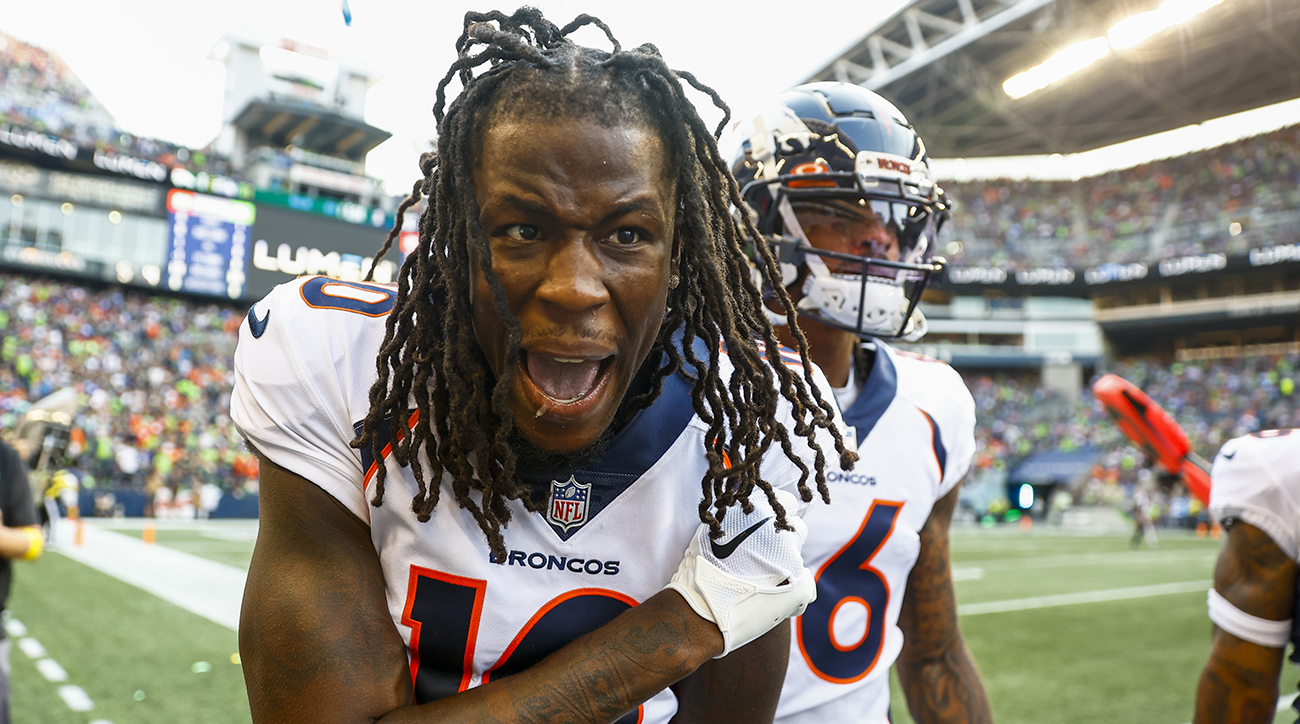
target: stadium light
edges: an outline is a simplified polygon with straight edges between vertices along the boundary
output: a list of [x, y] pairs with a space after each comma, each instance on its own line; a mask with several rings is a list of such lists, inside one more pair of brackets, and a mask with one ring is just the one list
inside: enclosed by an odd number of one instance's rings
[[1106, 38], [1098, 37], [1075, 44], [1059, 51], [1041, 64], [1007, 79], [1003, 84], [1003, 89], [1012, 99], [1019, 99], [1075, 73], [1102, 59], [1111, 51]]
[[1028, 509], [1032, 507], [1034, 502], [1034, 491], [1032, 486], [1028, 483], [1023, 483], [1019, 489], [1018, 498], [1018, 506], [1023, 509]]
[[1155, 10], [1138, 14], [1117, 22], [1107, 33], [1107, 39], [1111, 48], [1116, 50], [1127, 49], [1174, 25], [1185, 22], [1195, 15], [1221, 3], [1224, 0], [1167, 0]]
[[1089, 66], [1109, 54], [1110, 50], [1121, 50], [1133, 47], [1150, 37], [1170, 27], [1187, 21], [1193, 17], [1223, 2], [1225, 0], [1166, 0], [1157, 9], [1128, 17], [1115, 23], [1104, 36], [1076, 43], [1060, 51], [1041, 64], [1007, 79], [1003, 84], [1004, 92], [1013, 99], [1019, 99], [1061, 80]]

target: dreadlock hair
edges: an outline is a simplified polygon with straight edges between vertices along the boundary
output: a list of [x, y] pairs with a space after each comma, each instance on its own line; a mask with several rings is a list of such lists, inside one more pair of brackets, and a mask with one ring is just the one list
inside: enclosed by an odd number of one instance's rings
[[[741, 244], [761, 237], [751, 221], [730, 213], [744, 203], [715, 142], [730, 114], [718, 95], [686, 72], [670, 70], [652, 44], [624, 51], [603, 21], [585, 14], [559, 29], [534, 8], [524, 6], [512, 14], [467, 12], [457, 58], [439, 84], [433, 113], [438, 124], [437, 150], [420, 156], [421, 178], [397, 210], [396, 221], [375, 261], [384, 256], [400, 233], [405, 212], [428, 196], [419, 224], [419, 245], [399, 272], [397, 295], [377, 361], [378, 378], [370, 390], [370, 409], [353, 447], [370, 449], [379, 463], [371, 505], [380, 506], [385, 487], [384, 447], [391, 437], [391, 453], [400, 465], [410, 467], [418, 488], [411, 509], [426, 522], [439, 501], [440, 483], [447, 474], [458, 505], [474, 516], [498, 562], [507, 560], [502, 531], [512, 517], [506, 502], [514, 498], [535, 512], [543, 506], [518, 479], [511, 435], [515, 428], [508, 397], [523, 335], [491, 262], [491, 248], [479, 224], [471, 173], [482, 134], [493, 122], [521, 117], [591, 122], [606, 127], [638, 125], [657, 131], [667, 152], [665, 167], [676, 182], [680, 285], [670, 292], [665, 318], [647, 359], [658, 360], [648, 391], [625, 402], [613, 425], [620, 426], [656, 398], [666, 377], [679, 369], [692, 379], [693, 410], [709, 426], [699, 514], [715, 538], [721, 534], [719, 521], [733, 504], [752, 512], [749, 497], [757, 485], [777, 513], [777, 526], [788, 529], [786, 514], [759, 473], [759, 461], [775, 442], [802, 472], [798, 487], [804, 502], [812, 500], [808, 468], [794, 451], [790, 430], [776, 421], [780, 400], [790, 403], [795, 434], [806, 438], [814, 453], [815, 485], [828, 502], [824, 454], [814, 438], [818, 429], [829, 430], [844, 469], [856, 459], [833, 422], [834, 411], [813, 385], [806, 342], [791, 318], [804, 368], [799, 376], [782, 362], [775, 333], [761, 311], [762, 297]], [[495, 378], [475, 338], [469, 299], [472, 261], [482, 268], [509, 339], [503, 376]], [[686, 96], [682, 81], [708, 95], [725, 117], [711, 134]], [[566, 36], [587, 24], [602, 29], [614, 48], [612, 52], [577, 46]], [[790, 310], [773, 253], [763, 246], [761, 274]], [[720, 375], [721, 342], [735, 370], [728, 381]], [[457, 76], [464, 88], [448, 105], [446, 87]], [[696, 356], [691, 346], [697, 337], [706, 343], [708, 355]]]

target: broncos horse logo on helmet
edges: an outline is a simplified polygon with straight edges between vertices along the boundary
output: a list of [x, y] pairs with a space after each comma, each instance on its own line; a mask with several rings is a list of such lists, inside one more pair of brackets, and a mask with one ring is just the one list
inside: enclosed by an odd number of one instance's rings
[[[932, 177], [924, 144], [898, 108], [869, 90], [848, 83], [820, 82], [802, 85], [782, 95], [773, 107], [733, 130], [730, 141], [736, 148], [731, 167], [746, 201], [757, 213], [757, 227], [774, 247], [799, 315], [866, 337], [918, 339], [925, 333], [925, 319], [917, 307], [927, 282], [943, 267], [944, 259], [934, 256], [937, 234], [950, 213], [950, 203]], [[850, 239], [839, 245], [819, 241], [826, 238]], [[784, 316], [768, 311], [774, 323], [784, 323]]]

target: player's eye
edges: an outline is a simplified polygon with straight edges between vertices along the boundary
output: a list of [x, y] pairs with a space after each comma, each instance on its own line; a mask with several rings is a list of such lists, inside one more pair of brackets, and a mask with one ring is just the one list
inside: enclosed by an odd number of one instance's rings
[[617, 230], [614, 236], [615, 241], [621, 245], [629, 245], [643, 240], [643, 236], [638, 230], [630, 228], [625, 228]]
[[505, 235], [513, 240], [529, 241], [537, 239], [540, 235], [540, 230], [535, 226], [524, 224], [516, 224], [506, 228]]

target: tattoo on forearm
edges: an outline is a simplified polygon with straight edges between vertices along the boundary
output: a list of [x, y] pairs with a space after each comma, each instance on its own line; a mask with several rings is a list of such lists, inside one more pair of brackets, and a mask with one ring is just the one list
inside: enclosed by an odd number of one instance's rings
[[951, 573], [947, 528], [955, 502], [955, 495], [950, 494], [937, 503], [922, 533], [922, 552], [910, 575], [902, 607], [900, 623], [905, 633], [904, 647], [898, 665], [899, 678], [913, 717], [920, 724], [981, 724], [992, 721], [990, 704], [978, 671], [961, 637]]
[[932, 722], [958, 722], [980, 724], [992, 721], [988, 701], [977, 670], [964, 648], [960, 651], [952, 652], [942, 658], [914, 668], [912, 677], [900, 677], [912, 715], [919, 724], [928, 724]]
[[530, 724], [591, 724], [610, 721], [624, 714], [655, 692], [637, 690], [635, 670], [663, 673], [678, 670], [682, 652], [690, 643], [689, 631], [683, 618], [675, 620], [661, 620], [647, 627], [633, 627], [619, 634], [620, 639], [598, 637], [585, 642], [582, 656], [560, 678], [517, 701], [514, 710], [520, 721]]

